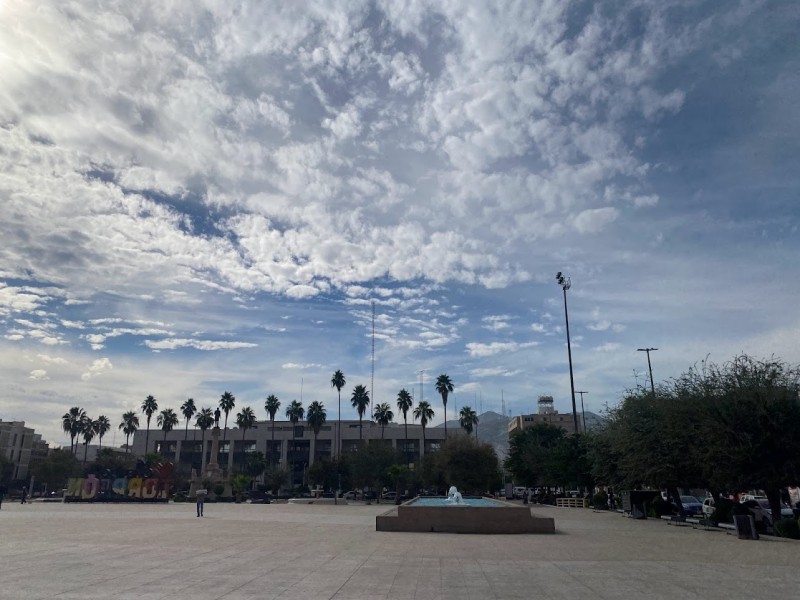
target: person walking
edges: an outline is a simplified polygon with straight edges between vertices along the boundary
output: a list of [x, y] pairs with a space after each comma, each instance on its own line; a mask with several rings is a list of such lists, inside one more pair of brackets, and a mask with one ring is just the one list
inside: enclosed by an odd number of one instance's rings
[[196, 490], [196, 499], [197, 517], [202, 517], [204, 510], [204, 504], [208, 491], [205, 488]]
[[26, 504], [27, 502], [27, 487], [23, 486], [21, 493], [21, 504]]
[[2, 502], [6, 493], [7, 493], [7, 489], [4, 486], [0, 485], [0, 510], [2, 507]]

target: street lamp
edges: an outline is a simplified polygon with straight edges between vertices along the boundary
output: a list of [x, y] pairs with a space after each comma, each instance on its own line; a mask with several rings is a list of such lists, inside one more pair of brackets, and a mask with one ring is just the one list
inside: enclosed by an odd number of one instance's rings
[[557, 272], [556, 278], [558, 285], [562, 288], [563, 292], [565, 309], [565, 317], [567, 338], [571, 393], [572, 405], [573, 413], [574, 431], [578, 433], [578, 423], [576, 405], [574, 383], [571, 350], [568, 315], [567, 300], [567, 291], [571, 286], [571, 281], [569, 277], [565, 277], [561, 272]]
[[636, 350], [647, 353], [648, 366], [651, 385], [651, 391], [654, 397], [655, 396], [653, 376], [651, 363], [650, 356], [650, 351], [657, 351], [659, 348], [640, 348]]

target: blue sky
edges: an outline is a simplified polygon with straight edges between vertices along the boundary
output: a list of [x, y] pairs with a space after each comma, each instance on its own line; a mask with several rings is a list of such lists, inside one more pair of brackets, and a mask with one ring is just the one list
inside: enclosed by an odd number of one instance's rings
[[558, 410], [570, 411], [563, 303], [554, 275], [561, 270], [573, 278], [569, 298], [576, 389], [587, 390], [586, 407], [597, 412], [646, 378], [646, 357], [635, 349], [652, 345], [656, 380], [672, 378], [707, 356], [720, 363], [742, 352], [800, 363], [798, 294], [800, 89], [799, 8], [796, 2], [479, 2], [402, 2], [5, 2], [0, 5], [0, 368], [0, 419], [25, 419], [53, 443], [64, 443], [58, 418], [73, 404], [117, 420], [149, 394], [175, 410], [188, 397], [211, 407], [226, 389], [263, 416], [263, 398], [319, 400], [337, 417], [330, 375], [342, 369], [348, 380], [344, 398], [358, 382], [371, 387], [372, 302], [375, 312], [375, 400], [393, 402], [402, 386], [419, 398], [419, 371], [424, 369], [424, 399], [436, 400], [431, 379], [448, 372], [456, 387], [453, 405], [500, 411], [501, 395], [513, 414], [533, 411], [539, 394], [554, 395]]

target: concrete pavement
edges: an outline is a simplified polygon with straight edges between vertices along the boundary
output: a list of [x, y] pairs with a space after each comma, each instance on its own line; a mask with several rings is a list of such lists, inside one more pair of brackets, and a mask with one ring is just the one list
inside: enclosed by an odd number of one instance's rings
[[194, 600], [293, 599], [411, 599], [615, 598], [714, 599], [795, 597], [800, 587], [800, 542], [769, 538], [748, 542], [722, 532], [668, 526], [664, 521], [634, 521], [612, 513], [598, 513], [585, 509], [532, 508], [536, 513], [556, 518], [557, 535], [475, 535], [375, 532], [375, 516], [388, 509], [385, 505], [351, 506], [206, 504], [206, 517], [196, 518], [194, 504], [144, 505], [72, 505], [41, 503], [22, 505], [4, 502], [0, 514], [0, 599], [190, 599]]

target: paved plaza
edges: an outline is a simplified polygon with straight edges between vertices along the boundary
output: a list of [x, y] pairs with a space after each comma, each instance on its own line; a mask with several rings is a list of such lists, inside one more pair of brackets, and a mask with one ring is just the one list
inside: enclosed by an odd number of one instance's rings
[[375, 516], [387, 510], [387, 506], [242, 505], [206, 504], [206, 517], [196, 518], [193, 504], [141, 505], [74, 505], [35, 503], [25, 506], [4, 502], [0, 514], [0, 599], [155, 599], [228, 600], [259, 599], [468, 599], [556, 598], [623, 599], [646, 598], [682, 599], [793, 598], [800, 589], [800, 542], [770, 538], [747, 542], [722, 532], [670, 526], [659, 520], [635, 521], [616, 514], [580, 509], [534, 508], [534, 512], [556, 518], [557, 535], [475, 535], [375, 532]]

